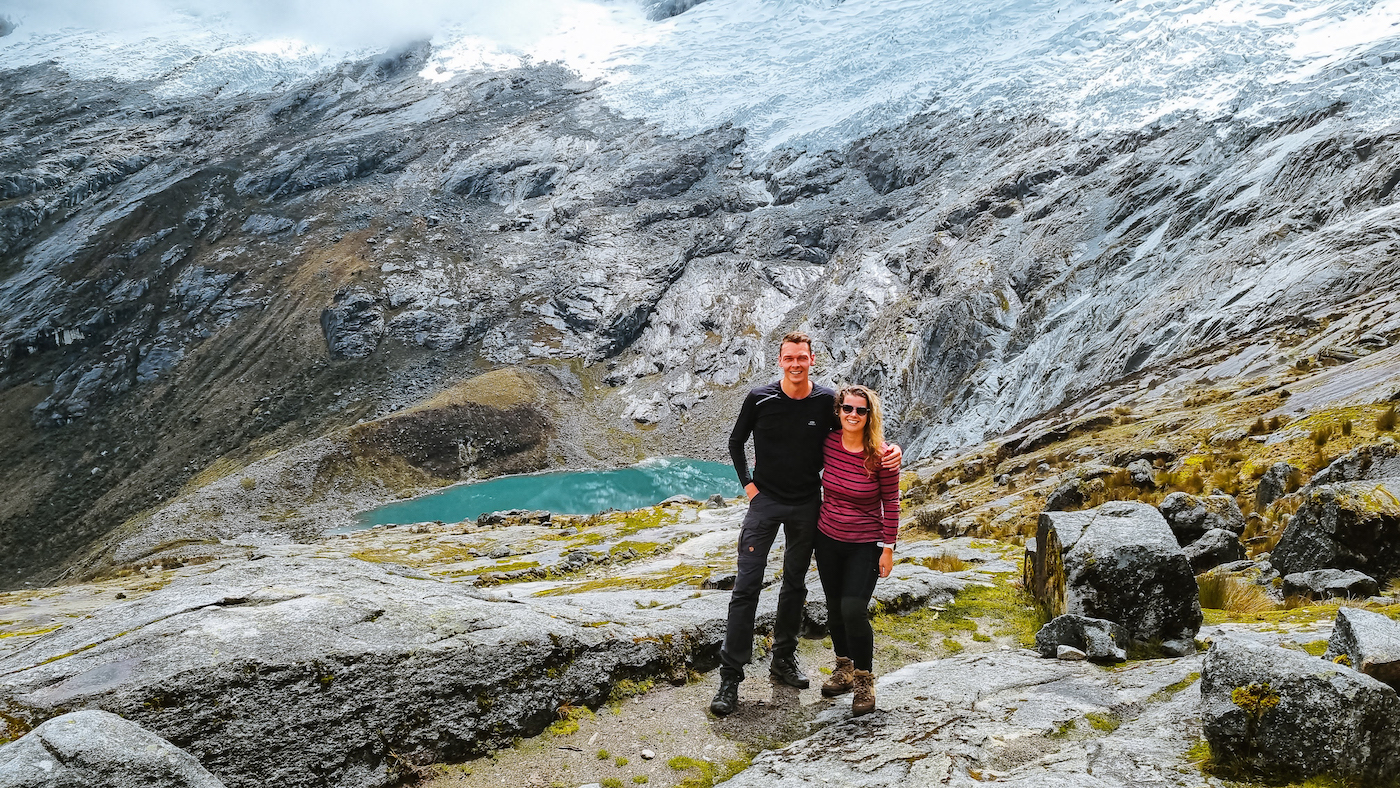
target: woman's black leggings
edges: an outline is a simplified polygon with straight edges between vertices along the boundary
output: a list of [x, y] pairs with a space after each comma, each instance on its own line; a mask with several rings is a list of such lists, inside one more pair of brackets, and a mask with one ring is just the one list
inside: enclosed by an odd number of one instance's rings
[[873, 631], [869, 621], [868, 606], [879, 575], [879, 564], [882, 548], [876, 543], [848, 543], [837, 541], [818, 531], [815, 548], [817, 567], [826, 598], [828, 615], [828, 627], [836, 656], [851, 658], [857, 670], [872, 671]]

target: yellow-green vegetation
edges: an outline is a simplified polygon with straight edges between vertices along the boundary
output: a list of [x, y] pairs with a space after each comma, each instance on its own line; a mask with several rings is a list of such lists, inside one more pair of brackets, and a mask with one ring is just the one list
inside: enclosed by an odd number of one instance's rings
[[52, 626], [9, 632], [0, 632], [0, 639], [14, 637], [26, 637], [42, 635], [56, 630], [61, 628], [62, 624], [57, 624]]
[[641, 774], [632, 777], [632, 782], [639, 785], [648, 783], [649, 779], [647, 775]]
[[1247, 580], [1223, 574], [1205, 574], [1197, 577], [1201, 608], [1238, 613], [1253, 613], [1275, 610], [1279, 607], [1261, 586]]
[[579, 720], [593, 717], [593, 712], [586, 707], [566, 705], [560, 707], [557, 712], [558, 719], [548, 727], [547, 732], [556, 736], [562, 736], [577, 732], [579, 728]]
[[617, 703], [624, 699], [647, 692], [655, 685], [651, 679], [634, 680], [630, 679], [622, 679], [614, 683], [609, 695], [609, 702]]
[[1279, 609], [1251, 612], [1235, 612], [1203, 607], [1204, 623], [1211, 625], [1227, 623], [1264, 623], [1276, 626], [1315, 623], [1329, 621], [1335, 618], [1338, 608], [1344, 605], [1361, 608], [1380, 613], [1400, 621], [1400, 605], [1379, 605], [1369, 602], [1360, 602], [1353, 600], [1329, 600], [1307, 603], [1301, 600], [1291, 599], [1296, 604]]
[[935, 571], [949, 573], [961, 571], [967, 569], [967, 564], [954, 553], [944, 553], [943, 554], [916, 559], [910, 558], [901, 559], [898, 563], [915, 563]]
[[1056, 728], [1047, 735], [1048, 738], [1055, 739], [1060, 739], [1069, 737], [1075, 730], [1077, 726], [1077, 720], [1071, 719], [1056, 726]]
[[1185, 752], [1185, 759], [1194, 766], [1198, 768], [1205, 769], [1210, 765], [1212, 758], [1212, 753], [1208, 742], [1204, 739], [1200, 739]]
[[1324, 655], [1328, 647], [1328, 641], [1324, 640], [1317, 640], [1301, 645], [1302, 650], [1311, 655], [1316, 657], [1320, 657]]
[[256, 488], [257, 482], [255, 478], [245, 476], [240, 479], [240, 486], [246, 491], [250, 491]]
[[246, 465], [241, 462], [225, 457], [220, 457], [185, 483], [178, 495], [183, 495], [200, 489], [208, 485], [243, 469]]
[[708, 567], [681, 564], [658, 574], [631, 576], [619, 576], [586, 580], [539, 591], [534, 596], [552, 596], [594, 591], [622, 589], [655, 590], [668, 588], [685, 583], [698, 587], [702, 582], [710, 577], [711, 571]]
[[484, 568], [483, 572], [489, 572], [502, 573], [535, 568], [540, 566], [537, 561], [518, 561], [512, 562], [502, 558], [497, 564]]
[[1182, 679], [1154, 693], [1147, 698], [1148, 703], [1162, 702], [1169, 699], [1179, 692], [1195, 684], [1200, 678], [1201, 674], [1198, 672], [1192, 672]]
[[1090, 712], [1085, 715], [1085, 719], [1094, 730], [1107, 733], [1115, 731], [1121, 726], [1122, 722], [1117, 715], [1110, 713]]
[[955, 637], [960, 633], [969, 636], [979, 631], [979, 621], [989, 627], [993, 636], [1010, 637], [1018, 646], [1033, 647], [1035, 634], [1042, 623], [1027, 593], [1013, 583], [999, 583], [992, 586], [973, 585], [964, 589], [942, 610], [923, 608], [901, 615], [877, 614], [872, 621], [878, 647], [887, 648], [892, 647], [901, 653], [893, 656], [918, 656], [904, 653], [897, 644], [910, 644], [921, 651], [938, 642], [948, 654], [960, 652], [964, 646]]
[[752, 755], [741, 753], [740, 757], [726, 760], [722, 763], [718, 763], [681, 756], [671, 758], [668, 762], [668, 766], [675, 771], [691, 772], [677, 784], [676, 788], [711, 788], [716, 784], [727, 780], [747, 768], [752, 763]]
[[425, 402], [407, 409], [407, 414], [418, 411], [473, 404], [484, 405], [499, 409], [504, 409], [537, 401], [537, 388], [520, 369], [508, 367], [489, 372], [469, 378], [439, 393]]
[[608, 760], [612, 757], [608, 750], [604, 749], [600, 749], [597, 751], [596, 758], [599, 760]]
[[657, 551], [661, 547], [660, 543], [652, 542], [630, 541], [623, 541], [609, 549], [609, 555], [615, 555], [629, 550], [633, 550], [640, 556], [649, 555]]
[[621, 756], [617, 756], [619, 757], [614, 758], [614, 765], [620, 768], [627, 766], [629, 762], [628, 758]]
[[613, 777], [605, 778], [600, 782], [602, 788], [623, 788], [623, 783], [619, 778]]
[[1253, 716], [1257, 718], [1277, 707], [1280, 701], [1280, 697], [1272, 688], [1268, 682], [1250, 684], [1246, 686], [1235, 687], [1231, 693], [1231, 702]]

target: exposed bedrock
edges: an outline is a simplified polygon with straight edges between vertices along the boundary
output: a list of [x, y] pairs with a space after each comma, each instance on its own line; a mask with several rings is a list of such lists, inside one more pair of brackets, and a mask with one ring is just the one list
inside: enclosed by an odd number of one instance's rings
[[196, 759], [141, 727], [110, 713], [97, 710], [85, 710], [61, 715], [45, 722], [18, 740], [0, 748], [0, 785], [4, 788], [225, 788], [224, 784], [203, 768]]
[[209, 94], [176, 103], [156, 98], [158, 83], [78, 81], [51, 64], [0, 72], [0, 125], [14, 142], [0, 166], [0, 372], [0, 474], [19, 482], [0, 507], [0, 585], [54, 575], [58, 564], [136, 513], [158, 505], [219, 459], [240, 463], [421, 402], [467, 376], [512, 365], [549, 365], [575, 386], [577, 433], [550, 441], [550, 464], [620, 462], [641, 454], [683, 453], [722, 459], [725, 430], [742, 389], [773, 374], [773, 341], [794, 326], [816, 333], [823, 377], [871, 383], [885, 394], [891, 431], [913, 459], [980, 440], [1042, 415], [1073, 425], [1106, 404], [1089, 395], [1113, 383], [1123, 392], [1253, 375], [1330, 347], [1336, 360], [1382, 352], [1400, 337], [1394, 165], [1400, 134], [1362, 132], [1340, 105], [1268, 122], [1186, 116], [1142, 130], [1076, 134], [1025, 108], [968, 115], [930, 112], [836, 151], [749, 149], [743, 128], [723, 126], [682, 138], [612, 111], [589, 83], [555, 65], [460, 75], [440, 85], [418, 76], [427, 45], [341, 67], [268, 95]]
[[[346, 558], [268, 557], [234, 562], [178, 581], [141, 599], [117, 604], [0, 657], [0, 697], [6, 719], [33, 725], [71, 708], [98, 708], [121, 715], [187, 751], [231, 788], [262, 786], [384, 786], [399, 781], [406, 764], [460, 761], [544, 730], [563, 705], [599, 705], [621, 679], [685, 680], [687, 669], [709, 670], [717, 664], [729, 594], [683, 587], [663, 590], [610, 590], [541, 597], [500, 593], [436, 579], [413, 569]], [[906, 563], [882, 587], [875, 604], [892, 611], [947, 601], [964, 582]], [[773, 586], [761, 595], [759, 627], [771, 626], [778, 589]]]

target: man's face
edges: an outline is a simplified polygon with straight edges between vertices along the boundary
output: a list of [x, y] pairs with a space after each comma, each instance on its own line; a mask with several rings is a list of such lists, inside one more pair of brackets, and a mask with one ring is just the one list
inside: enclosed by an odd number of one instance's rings
[[791, 383], [801, 385], [806, 383], [814, 359], [809, 345], [805, 343], [783, 343], [780, 347], [779, 365], [782, 370], [784, 379]]

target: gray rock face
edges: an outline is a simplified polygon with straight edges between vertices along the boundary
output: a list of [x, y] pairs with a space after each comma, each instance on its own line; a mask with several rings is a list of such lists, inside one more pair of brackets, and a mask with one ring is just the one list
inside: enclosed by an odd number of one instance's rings
[[1155, 474], [1155, 470], [1151, 464], [1145, 459], [1139, 459], [1130, 463], [1126, 468], [1130, 474], [1134, 483], [1140, 486], [1145, 486], [1153, 483]]
[[1400, 624], [1384, 615], [1366, 610], [1344, 606], [1339, 608], [1325, 657], [1330, 660], [1345, 654], [1354, 669], [1400, 691]]
[[1267, 506], [1288, 492], [1289, 481], [1298, 470], [1286, 462], [1280, 462], [1273, 465], [1260, 477], [1256, 494], [1256, 509], [1261, 511]]
[[1375, 580], [1367, 575], [1353, 570], [1322, 569], [1287, 574], [1283, 576], [1283, 590], [1285, 595], [1301, 595], [1311, 598], [1329, 598], [1333, 597], [1356, 598], [1363, 598], [1375, 595], [1378, 591], [1378, 586]]
[[1101, 465], [1086, 465], [1075, 469], [1047, 496], [1044, 511], [1063, 511], [1069, 509], [1076, 509], [1084, 504], [1089, 498], [1093, 481], [1112, 474], [1116, 469]]
[[106, 711], [86, 710], [60, 715], [45, 722], [20, 739], [0, 748], [0, 788], [225, 788], [224, 784], [207, 770], [192, 756], [139, 726]]
[[321, 324], [328, 350], [332, 358], [343, 359], [365, 358], [374, 352], [385, 332], [385, 320], [374, 296], [363, 292], [348, 292], [337, 295], [334, 305], [323, 310], [321, 316]]
[[1209, 530], [1195, 541], [1184, 547], [1183, 551], [1191, 565], [1193, 573], [1199, 574], [1222, 564], [1244, 560], [1246, 555], [1237, 533], [1219, 528]]
[[[948, 785], [973, 788], [995, 773], [995, 785], [1013, 788], [1122, 788], [1152, 785], [1198, 788], [1201, 774], [1181, 767], [1181, 756], [1199, 735], [1197, 690], [1188, 674], [1199, 669], [1199, 658], [1132, 663], [1112, 672], [1081, 661], [1042, 659], [1032, 651], [1018, 650], [957, 657], [907, 666], [877, 680], [877, 712], [852, 719], [847, 704], [839, 704], [817, 717], [821, 730], [788, 746], [760, 754], [747, 769], [724, 784], [738, 788], [800, 788], [826, 784], [862, 788]], [[1090, 719], [1119, 721], [1113, 731], [1096, 731]], [[1135, 710], [1118, 718], [1119, 709]]]
[[1108, 662], [1121, 662], [1127, 659], [1128, 636], [1125, 630], [1115, 622], [1076, 615], [1066, 614], [1057, 617], [1042, 627], [1036, 634], [1036, 648], [1045, 657], [1057, 656], [1058, 648], [1068, 646], [1079, 650], [1090, 660]]
[[1312, 477], [1308, 482], [1309, 487], [1346, 482], [1400, 477], [1400, 445], [1393, 439], [1387, 438], [1376, 444], [1356, 448], [1342, 455]]
[[1207, 652], [1202, 669], [1201, 689], [1204, 732], [1215, 762], [1272, 778], [1293, 781], [1322, 775], [1359, 780], [1378, 785], [1391, 783], [1400, 770], [1400, 700], [1392, 688], [1356, 671], [1299, 652], [1245, 641], [1221, 639]]
[[1289, 523], [1272, 554], [1271, 562], [1284, 575], [1320, 569], [1357, 570], [1383, 583], [1400, 575], [1400, 491], [1400, 479], [1391, 478], [1373, 482], [1354, 482], [1328, 485], [1305, 491], [1302, 503]]
[[1217, 495], [1200, 497], [1176, 491], [1165, 498], [1159, 508], [1181, 545], [1192, 544], [1212, 528], [1228, 530], [1237, 536], [1244, 532], [1245, 522], [1243, 514], [1233, 497], [1226, 495]]
[[[503, 585], [491, 591], [435, 579], [417, 570], [345, 557], [269, 556], [253, 561], [240, 560], [185, 579], [42, 637], [0, 657], [0, 695], [8, 700], [6, 712], [31, 725], [72, 707], [99, 708], [124, 716], [188, 751], [232, 788], [393, 785], [405, 777], [404, 765], [467, 759], [545, 729], [561, 704], [598, 705], [621, 677], [684, 680], [687, 668], [705, 670], [716, 665], [729, 599], [728, 593], [683, 586], [661, 590], [582, 591], [562, 596], [534, 596], [526, 584]], [[892, 611], [948, 600], [967, 582], [908, 563], [879, 584], [873, 605]], [[758, 628], [770, 627], [776, 608], [776, 586], [760, 596]], [[807, 628], [816, 635], [824, 624], [825, 608], [809, 604]]]
[[1122, 626], [1130, 638], [1143, 641], [1194, 638], [1203, 619], [1192, 569], [1165, 520], [1154, 507], [1138, 502], [1111, 502], [1084, 513], [1091, 516], [1083, 532], [1064, 553], [1065, 581], [1065, 612], [1112, 621]]

